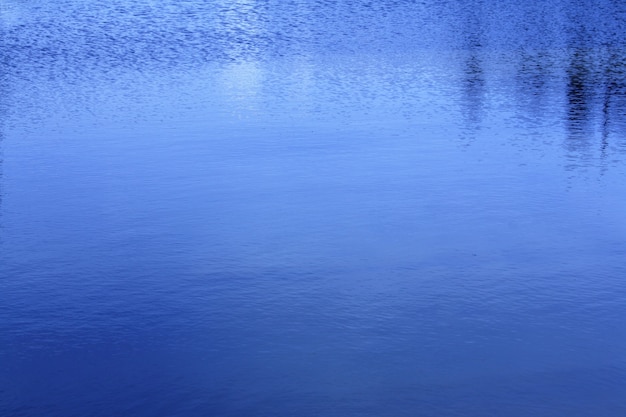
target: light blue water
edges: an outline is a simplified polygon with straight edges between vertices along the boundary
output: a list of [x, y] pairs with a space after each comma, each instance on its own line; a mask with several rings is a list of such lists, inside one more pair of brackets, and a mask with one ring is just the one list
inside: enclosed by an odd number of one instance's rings
[[620, 1], [432, 1], [117, 0], [1, 0], [0, 15], [0, 417], [159, 416], [564, 416], [623, 417], [626, 413], [626, 9]]

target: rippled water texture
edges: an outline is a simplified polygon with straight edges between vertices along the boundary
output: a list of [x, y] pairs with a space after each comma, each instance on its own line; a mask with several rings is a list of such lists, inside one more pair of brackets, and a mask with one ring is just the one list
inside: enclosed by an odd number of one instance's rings
[[484, 1], [73, 0], [1, 0], [0, 15], [0, 417], [215, 416], [383, 416], [624, 417], [626, 407], [626, 7], [622, 1]]

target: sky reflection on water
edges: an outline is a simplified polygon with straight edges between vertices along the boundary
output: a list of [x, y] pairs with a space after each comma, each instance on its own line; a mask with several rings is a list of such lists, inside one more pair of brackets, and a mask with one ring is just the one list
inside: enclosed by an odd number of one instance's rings
[[0, 416], [223, 415], [624, 416], [626, 379], [625, 236], [626, 9], [619, 1], [552, 1], [528, 4], [508, 1], [187, 1], [5, 0], [0, 6], [0, 354]]

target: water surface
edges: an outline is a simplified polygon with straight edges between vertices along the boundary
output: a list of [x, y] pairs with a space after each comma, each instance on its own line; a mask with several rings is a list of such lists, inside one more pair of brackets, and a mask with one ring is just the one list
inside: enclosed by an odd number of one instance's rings
[[503, 1], [335, 1], [3, 0], [0, 11], [0, 416], [91, 416], [623, 416], [626, 412], [626, 262], [626, 36], [626, 7], [618, 1], [547, 1], [537, 4]]

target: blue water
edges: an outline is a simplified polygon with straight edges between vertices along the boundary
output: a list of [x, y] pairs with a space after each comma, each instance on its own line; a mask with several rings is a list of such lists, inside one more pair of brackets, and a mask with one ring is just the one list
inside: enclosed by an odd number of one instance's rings
[[0, 11], [0, 417], [215, 416], [464, 416], [566, 416], [626, 416], [626, 7], [621, 1], [551, 0], [539, 2], [475, 0], [378, 1], [340, 0], [1, 0]]

